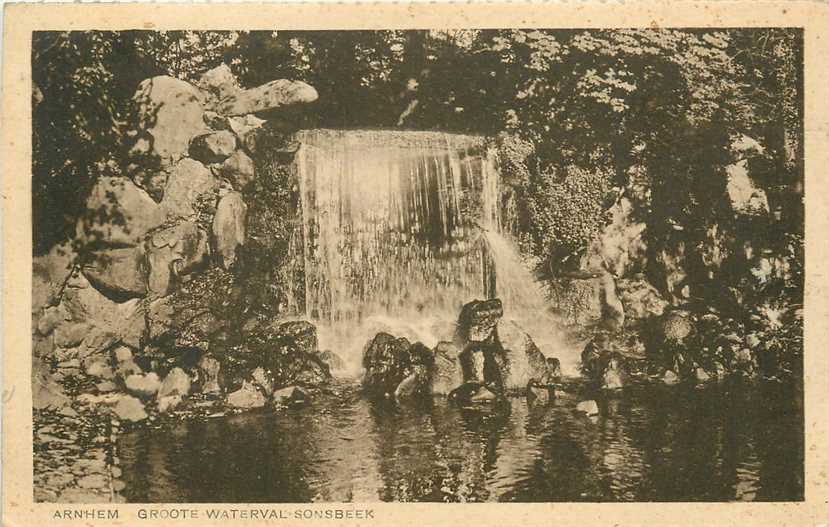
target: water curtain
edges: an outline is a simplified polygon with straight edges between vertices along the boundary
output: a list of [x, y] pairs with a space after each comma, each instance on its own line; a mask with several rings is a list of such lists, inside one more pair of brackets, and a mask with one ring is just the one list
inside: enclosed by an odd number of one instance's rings
[[301, 132], [298, 172], [302, 200], [306, 315], [318, 324], [321, 345], [342, 355], [354, 374], [358, 373], [363, 345], [379, 330], [435, 346], [439, 340], [450, 340], [460, 306], [474, 299], [498, 296], [505, 304], [505, 316], [521, 324], [550, 356], [558, 340], [544, 294], [501, 227], [500, 178], [494, 159], [480, 137], [434, 132], [313, 130]]

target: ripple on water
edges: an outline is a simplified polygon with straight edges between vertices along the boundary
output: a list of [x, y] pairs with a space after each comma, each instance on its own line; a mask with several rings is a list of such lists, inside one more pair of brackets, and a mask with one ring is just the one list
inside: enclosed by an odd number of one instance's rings
[[688, 394], [677, 388], [654, 387], [625, 392], [618, 399], [600, 400], [600, 416], [590, 419], [574, 411], [580, 397], [565, 393], [551, 405], [529, 405], [522, 397], [486, 411], [458, 409], [439, 397], [430, 403], [401, 408], [387, 402], [371, 402], [361, 398], [354, 387], [346, 387], [336, 396], [320, 396], [304, 408], [276, 413], [264, 411], [208, 420], [176, 423], [165, 428], [141, 430], [122, 435], [119, 446], [127, 500], [151, 502], [470, 501], [666, 501], [789, 500], [802, 498], [801, 420], [796, 410], [768, 412], [762, 392], [750, 387], [722, 389], [714, 386]]

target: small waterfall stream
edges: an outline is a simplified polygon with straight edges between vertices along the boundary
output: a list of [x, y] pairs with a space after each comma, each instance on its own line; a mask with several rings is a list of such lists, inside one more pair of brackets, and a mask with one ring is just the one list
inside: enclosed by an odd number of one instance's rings
[[450, 340], [461, 306], [474, 299], [498, 296], [504, 303], [506, 315], [528, 331], [545, 354], [558, 356], [561, 342], [542, 291], [501, 226], [499, 175], [492, 155], [488, 155], [481, 137], [431, 132], [313, 130], [301, 132], [298, 171], [302, 201], [306, 315], [317, 323], [321, 348], [337, 352], [348, 363], [350, 373], [359, 375], [362, 349], [369, 338], [381, 330], [433, 347], [439, 340]]

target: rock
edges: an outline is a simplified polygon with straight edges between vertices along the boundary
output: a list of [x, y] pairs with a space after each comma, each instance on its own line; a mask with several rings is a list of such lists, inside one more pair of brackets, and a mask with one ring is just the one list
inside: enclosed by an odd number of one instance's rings
[[228, 395], [226, 401], [228, 405], [236, 408], [247, 409], [265, 406], [266, 401], [265, 396], [254, 386], [245, 381], [240, 389]]
[[93, 327], [87, 323], [74, 323], [70, 322], [57, 327], [54, 338], [54, 343], [61, 348], [74, 348], [81, 344], [90, 332]]
[[258, 87], [232, 94], [220, 102], [218, 111], [224, 115], [233, 116], [249, 114], [257, 114], [261, 117], [265, 117], [276, 111], [291, 107], [316, 101], [318, 97], [316, 90], [305, 82], [280, 79], [270, 82]]
[[203, 356], [200, 360], [198, 365], [200, 377], [202, 381], [201, 389], [202, 393], [219, 393], [221, 390], [218, 380], [221, 365], [219, 361], [212, 357], [208, 356]]
[[245, 221], [247, 213], [247, 207], [242, 198], [241, 194], [237, 192], [230, 192], [219, 201], [213, 223], [213, 233], [215, 244], [222, 266], [227, 270], [236, 260], [236, 253], [239, 246], [245, 244]]
[[157, 231], [152, 235], [148, 244], [149, 280], [149, 289], [156, 296], [165, 296], [171, 291], [174, 277], [186, 275], [205, 264], [209, 251], [208, 237], [193, 221], [183, 221], [173, 226]]
[[[148, 194], [126, 178], [114, 177], [99, 177], [86, 202], [86, 210], [78, 223], [77, 236], [82, 243], [105, 249], [135, 247], [141, 245], [147, 232], [164, 222], [164, 213], [159, 206]], [[97, 253], [93, 253], [93, 258], [98, 257]]]
[[199, 88], [208, 94], [208, 107], [215, 107], [219, 102], [236, 93], [241, 91], [238, 81], [230, 69], [228, 65], [224, 63], [204, 73], [200, 78], [197, 84]]
[[233, 132], [226, 130], [222, 130], [198, 135], [192, 139], [189, 150], [191, 157], [196, 160], [206, 164], [221, 163], [227, 159], [236, 150], [236, 137]]
[[151, 148], [147, 153], [151, 156], [158, 158], [163, 166], [171, 166], [187, 154], [191, 138], [204, 130], [202, 97], [197, 88], [184, 81], [166, 76], [157, 76], [142, 82], [133, 98], [137, 111], [137, 136], [139, 140], [143, 138]]
[[257, 367], [251, 374], [251, 384], [261, 390], [266, 397], [270, 397], [274, 390], [273, 381], [269, 373], [268, 373], [261, 367]]
[[158, 391], [158, 398], [159, 400], [164, 397], [175, 395], [185, 397], [190, 393], [191, 383], [189, 376], [180, 368], [176, 367], [169, 372], [165, 378]]
[[680, 378], [678, 377], [676, 373], [671, 370], [666, 370], [663, 374], [661, 378], [662, 382], [668, 385], [672, 385], [676, 384], [680, 382]]
[[609, 360], [602, 379], [602, 388], [608, 390], [616, 390], [621, 389], [624, 385], [624, 373], [621, 362], [619, 357], [614, 355]]
[[728, 196], [731, 202], [732, 209], [736, 215], [745, 216], [764, 216], [770, 213], [768, 199], [765, 191], [754, 184], [749, 175], [747, 158], [726, 167], [728, 181], [726, 188]]
[[183, 401], [182, 396], [177, 394], [175, 395], [171, 395], [159, 398], [157, 402], [157, 406], [159, 413], [166, 413], [173, 410], [179, 406]]
[[318, 356], [321, 361], [325, 363], [328, 367], [330, 372], [339, 371], [343, 371], [346, 369], [346, 365], [344, 361], [340, 356], [330, 350], [326, 350], [319, 352]]
[[610, 351], [610, 341], [608, 337], [605, 333], [599, 333], [592, 338], [586, 345], [581, 354], [581, 371], [592, 383], [598, 384], [604, 375]]
[[114, 372], [108, 362], [105, 358], [93, 358], [95, 359], [84, 361], [84, 371], [88, 376], [108, 380], [114, 379]]
[[228, 118], [217, 113], [213, 111], [205, 111], [203, 115], [203, 119], [205, 124], [212, 130], [225, 130], [229, 129]]
[[[77, 255], [69, 242], [54, 246], [46, 255], [32, 257], [32, 313], [40, 313], [46, 306], [55, 306], [58, 302], [58, 295], [64, 290], [64, 285], [71, 274]], [[47, 333], [40, 332], [45, 336]]]
[[117, 386], [113, 382], [109, 381], [104, 381], [95, 385], [97, 392], [103, 394], [113, 392], [117, 390]]
[[500, 399], [497, 393], [484, 384], [470, 381], [472, 382], [466, 382], [449, 393], [448, 399], [453, 402], [462, 405], [469, 405], [477, 403], [491, 403]]
[[488, 300], [475, 300], [463, 306], [459, 317], [456, 335], [456, 344], [460, 347], [464, 346], [469, 342], [481, 342], [493, 340], [496, 326], [503, 315], [503, 307], [501, 301], [496, 299]]
[[139, 374], [134, 374], [130, 375], [125, 378], [125, 385], [128, 392], [132, 395], [144, 398], [149, 398], [157, 393], [161, 386], [161, 382], [156, 373], [152, 372], [145, 375]]
[[411, 365], [411, 359], [409, 352], [411, 345], [406, 338], [396, 338], [389, 334], [381, 332], [376, 335], [367, 345], [363, 353], [363, 366], [365, 370], [363, 381], [363, 386], [370, 394], [382, 396], [390, 396], [395, 393], [397, 387], [403, 379], [409, 375], [409, 369]]
[[223, 162], [221, 169], [221, 174], [231, 182], [236, 190], [242, 190], [254, 180], [255, 172], [254, 162], [243, 150], [237, 150]]
[[475, 403], [491, 403], [497, 400], [498, 396], [486, 386], [482, 385], [475, 394], [470, 397], [470, 402]]
[[114, 412], [117, 417], [122, 420], [134, 422], [142, 421], [148, 417], [144, 407], [140, 400], [132, 396], [126, 395], [119, 396], [119, 398], [113, 409]]
[[78, 487], [86, 489], [95, 489], [102, 488], [108, 485], [106, 478], [100, 474], [92, 474], [80, 478], [77, 482]]
[[136, 163], [130, 163], [127, 167], [127, 173], [132, 181], [140, 188], [146, 192], [154, 201], [159, 202], [162, 200], [169, 176], [168, 170], [160, 170], [150, 167], [146, 167]]
[[131, 375], [143, 374], [143, 370], [131, 359], [126, 361], [121, 362], [117, 367], [115, 373], [123, 379], [125, 379]]
[[527, 333], [517, 324], [510, 320], [504, 320], [497, 327], [497, 337], [506, 357], [506, 367], [502, 369], [501, 374], [505, 389], [510, 390], [523, 390], [531, 379], [543, 379], [547, 374], [547, 362], [545, 357]]
[[616, 331], [620, 330], [624, 327], [625, 317], [624, 307], [617, 294], [615, 279], [609, 272], [605, 271], [601, 276], [602, 289], [601, 298], [602, 304], [603, 324], [609, 331]]
[[617, 280], [617, 288], [619, 293], [619, 297], [624, 307], [624, 311], [627, 316], [635, 321], [654, 316], [661, 316], [670, 303], [663, 299], [657, 290], [640, 275], [630, 279]]
[[143, 246], [136, 247], [114, 248], [94, 251], [91, 260], [82, 266], [82, 271], [92, 285], [109, 298], [117, 301], [129, 298], [141, 298], [147, 295], [147, 267], [145, 254]]
[[33, 358], [32, 371], [32, 407], [36, 410], [50, 409], [57, 410], [64, 408], [70, 404], [70, 400], [67, 396], [62, 386], [56, 382], [53, 376], [48, 372], [48, 368], [39, 360]]
[[265, 135], [265, 127], [266, 121], [253, 115], [247, 115], [243, 117], [232, 117], [228, 118], [228, 127], [235, 133], [241, 144], [250, 155], [254, 155], [257, 151], [257, 144], [260, 137]]
[[287, 406], [300, 404], [304, 404], [306, 402], [307, 398], [306, 394], [299, 388], [295, 386], [284, 387], [273, 392], [273, 399], [276, 404]]
[[459, 351], [452, 342], [439, 342], [435, 348], [434, 357], [434, 365], [432, 375], [432, 394], [448, 395], [451, 391], [459, 386], [463, 383], [463, 374], [459, 359]]
[[161, 206], [168, 216], [172, 218], [188, 218], [195, 215], [201, 208], [211, 206], [214, 198], [213, 192], [218, 188], [218, 182], [209, 170], [201, 163], [192, 159], [184, 158], [174, 166], [168, 180]]
[[428, 395], [430, 391], [429, 376], [428, 368], [425, 365], [419, 364], [411, 367], [412, 372], [401, 381], [395, 390], [394, 394], [397, 401], [401, 401], [424, 395]]
[[597, 402], [594, 400], [586, 400], [578, 403], [576, 407], [576, 411], [587, 414], [589, 416], [599, 416], [599, 408]]
[[113, 352], [114, 358], [119, 365], [128, 361], [132, 361], [133, 355], [132, 351], [129, 347], [123, 346], [118, 346]]
[[547, 404], [551, 402], [555, 399], [555, 385], [542, 383], [534, 379], [532, 379], [528, 384], [526, 388], [526, 395], [528, 402], [536, 404]]

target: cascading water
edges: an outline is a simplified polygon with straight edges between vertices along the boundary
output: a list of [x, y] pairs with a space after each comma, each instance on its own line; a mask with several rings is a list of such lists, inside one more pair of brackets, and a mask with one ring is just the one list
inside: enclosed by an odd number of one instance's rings
[[497, 296], [504, 302], [506, 316], [527, 330], [545, 354], [559, 356], [562, 349], [545, 297], [508, 237], [501, 231], [499, 175], [492, 156], [488, 155], [480, 137], [428, 132], [310, 130], [302, 133], [298, 164], [303, 220], [306, 315], [317, 323], [321, 349], [328, 348], [342, 356], [352, 374], [359, 374], [363, 346], [380, 330], [434, 347], [441, 340], [451, 340], [454, 324], [462, 305], [474, 299]]

